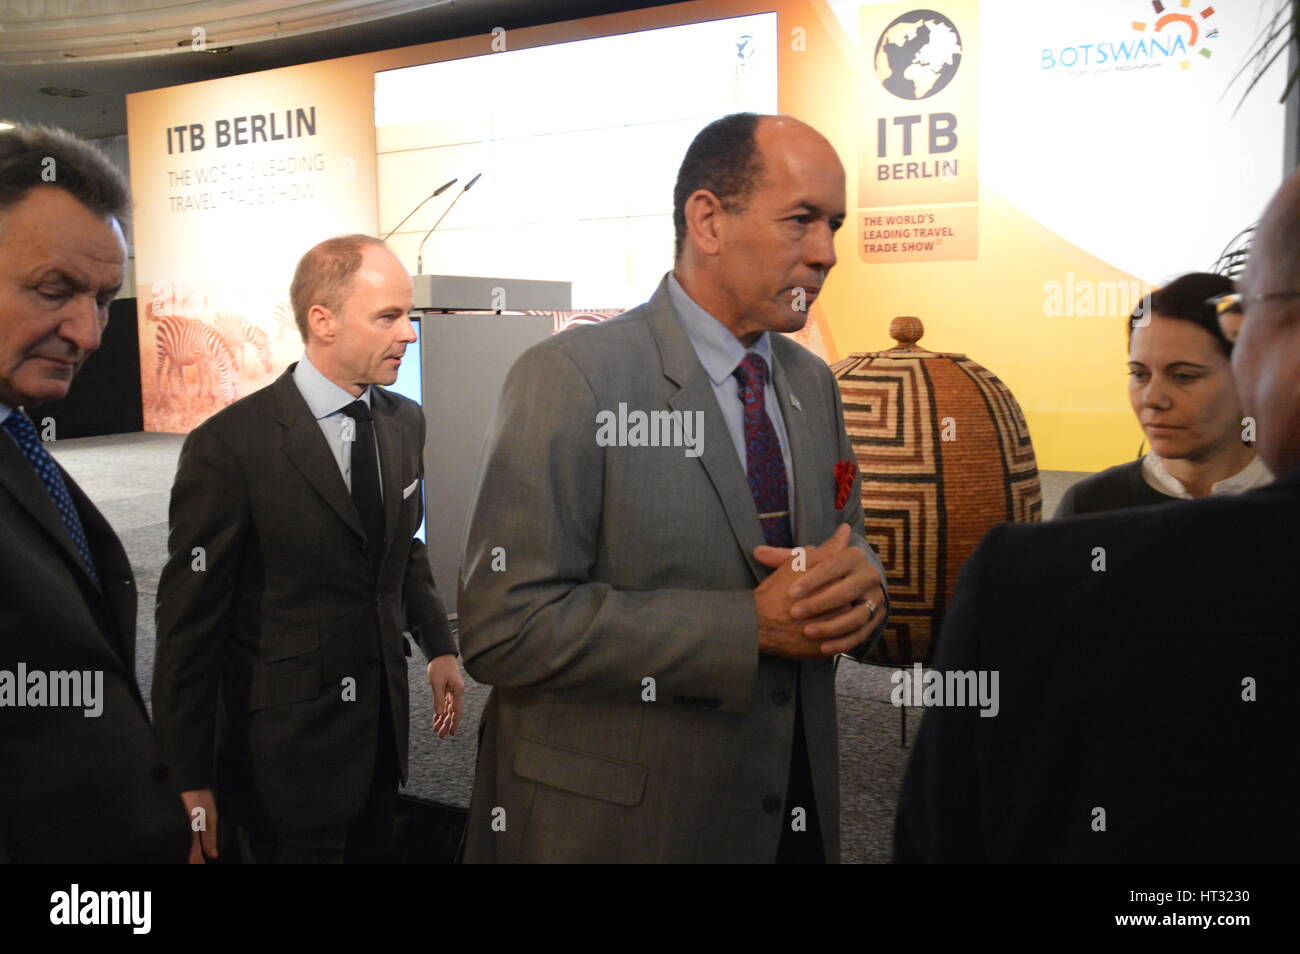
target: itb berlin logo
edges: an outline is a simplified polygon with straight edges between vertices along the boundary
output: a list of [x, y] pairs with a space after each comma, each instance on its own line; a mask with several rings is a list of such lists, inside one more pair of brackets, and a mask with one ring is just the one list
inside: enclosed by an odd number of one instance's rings
[[1197, 61], [1207, 61], [1212, 58], [1220, 33], [1215, 17], [1215, 8], [1207, 3], [1194, 10], [1189, 0], [1151, 0], [1143, 4], [1151, 13], [1139, 13], [1126, 25], [1117, 24], [1110, 36], [1079, 37], [1090, 41], [1041, 48], [1041, 70], [1069, 76], [1119, 72], [1167, 67], [1187, 70]]
[[896, 17], [882, 32], [877, 42], [874, 61], [875, 74], [884, 89], [901, 99], [922, 100], [937, 94], [951, 82], [960, 66], [962, 55], [962, 41], [956, 26], [947, 16], [929, 9], [917, 9]]

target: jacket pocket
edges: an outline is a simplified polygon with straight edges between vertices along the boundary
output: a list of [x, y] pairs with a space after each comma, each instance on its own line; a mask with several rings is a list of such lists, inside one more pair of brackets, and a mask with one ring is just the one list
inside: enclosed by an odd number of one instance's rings
[[319, 631], [316, 625], [289, 630], [273, 632], [266, 639], [265, 661], [273, 662], [301, 655], [319, 649]]
[[248, 712], [254, 712], [271, 707], [316, 699], [321, 693], [321, 667], [317, 665], [293, 668], [280, 665], [255, 667], [250, 687]]
[[521, 738], [516, 748], [513, 770], [520, 777], [559, 789], [624, 806], [636, 806], [642, 801], [648, 771], [642, 766], [607, 758], [533, 739]]

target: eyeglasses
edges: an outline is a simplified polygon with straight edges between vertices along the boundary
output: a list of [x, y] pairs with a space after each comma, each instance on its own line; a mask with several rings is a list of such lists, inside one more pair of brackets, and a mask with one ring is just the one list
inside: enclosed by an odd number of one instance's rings
[[1244, 316], [1246, 303], [1300, 298], [1300, 292], [1279, 292], [1250, 295], [1234, 292], [1212, 297], [1206, 301], [1206, 305], [1213, 310], [1220, 328], [1227, 339], [1235, 344], [1240, 328], [1240, 324]]
[[1247, 295], [1237, 292], [1219, 295], [1206, 300], [1207, 305], [1214, 310], [1216, 317], [1221, 317], [1226, 314], [1243, 315], [1246, 301], [1255, 302], [1300, 298], [1300, 292], [1278, 292], [1255, 295]]

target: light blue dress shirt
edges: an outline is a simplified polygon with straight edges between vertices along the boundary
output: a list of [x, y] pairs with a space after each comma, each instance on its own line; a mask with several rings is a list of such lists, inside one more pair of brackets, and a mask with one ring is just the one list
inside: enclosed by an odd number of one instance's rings
[[[344, 440], [344, 422], [352, 420], [342, 410], [359, 398], [370, 408], [372, 386], [367, 386], [360, 396], [356, 398], [320, 373], [304, 353], [294, 369], [294, 382], [320, 427], [330, 449], [338, 464], [346, 486], [351, 493], [351, 440]], [[377, 464], [382, 501], [382, 465], [376, 445], [375, 457]]]
[[677, 314], [681, 319], [689, 339], [712, 384], [715, 396], [734, 444], [743, 471], [747, 472], [747, 456], [744, 437], [743, 403], [740, 397], [741, 384], [733, 373], [749, 351], [753, 351], [763, 357], [769, 368], [768, 380], [764, 390], [764, 406], [779, 438], [787, 479], [791, 530], [794, 526], [795, 474], [790, 453], [790, 446], [774, 382], [776, 364], [769, 341], [769, 333], [764, 332], [748, 350], [725, 326], [697, 304], [683, 289], [671, 271], [667, 281], [669, 297]]

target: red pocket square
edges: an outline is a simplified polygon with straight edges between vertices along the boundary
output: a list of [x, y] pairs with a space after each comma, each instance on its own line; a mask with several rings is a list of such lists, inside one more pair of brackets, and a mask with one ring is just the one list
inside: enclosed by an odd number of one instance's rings
[[848, 502], [858, 470], [858, 466], [855, 458], [836, 462], [834, 470], [835, 487], [836, 489], [835, 506], [837, 510], [842, 510]]

